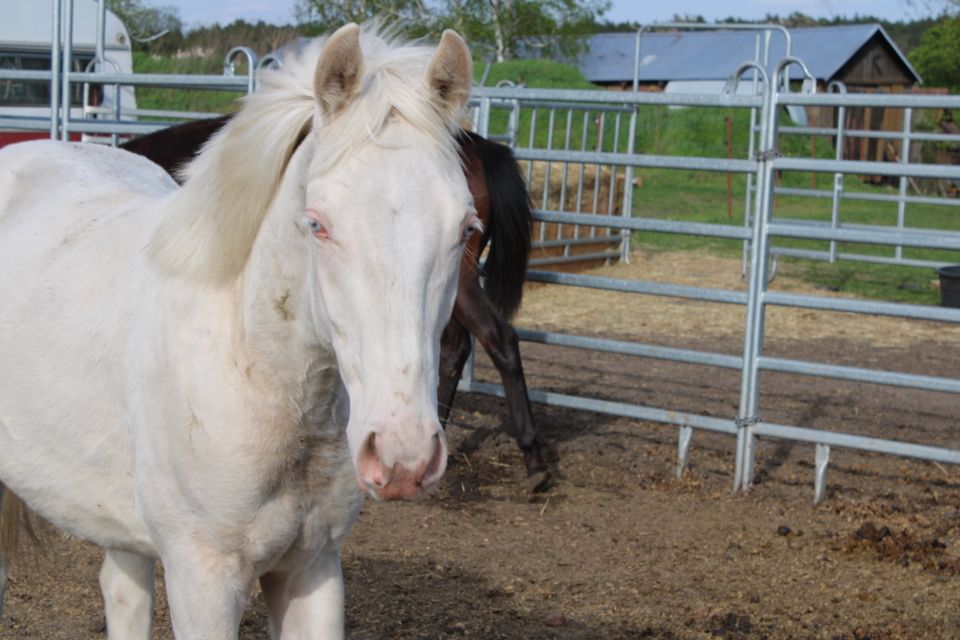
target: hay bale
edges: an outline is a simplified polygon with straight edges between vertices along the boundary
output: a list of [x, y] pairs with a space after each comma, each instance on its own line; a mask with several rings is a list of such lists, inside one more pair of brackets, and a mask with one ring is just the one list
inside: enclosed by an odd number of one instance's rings
[[[623, 170], [613, 171], [605, 166], [557, 163], [557, 162], [534, 161], [525, 163], [531, 200], [535, 208], [557, 211], [591, 214], [599, 216], [618, 215], [622, 212], [625, 178]], [[533, 242], [592, 237], [596, 235], [605, 236], [616, 232], [610, 228], [537, 222], [533, 229]], [[597, 253], [611, 248], [608, 242], [572, 245], [566, 255], [576, 255]], [[546, 247], [536, 247], [533, 258], [543, 258], [564, 255], [564, 246]], [[576, 270], [596, 266], [602, 261], [594, 260], [583, 260], [572, 266]], [[549, 178], [546, 172], [549, 164]]]
[[[622, 170], [617, 170], [614, 187], [614, 174], [609, 167], [593, 165], [569, 164], [541, 161], [533, 161], [527, 168], [530, 195], [535, 207], [554, 210], [604, 215], [612, 213], [616, 215], [621, 212], [624, 189], [625, 177]], [[546, 198], [544, 194], [544, 185], [548, 164], [550, 169]], [[582, 183], [582, 188], [579, 209], [577, 205], [577, 196], [578, 188]], [[612, 186], [615, 190], [611, 207], [610, 195]]]

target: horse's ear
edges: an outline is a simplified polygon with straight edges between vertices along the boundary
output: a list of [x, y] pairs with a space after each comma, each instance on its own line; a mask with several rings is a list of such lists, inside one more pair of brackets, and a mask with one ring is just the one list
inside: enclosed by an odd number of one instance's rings
[[453, 119], [467, 101], [472, 83], [473, 72], [471, 54], [463, 38], [452, 30], [444, 30], [437, 50], [431, 60], [427, 70], [426, 78], [434, 103], [447, 118]]
[[316, 69], [314, 79], [314, 89], [317, 100], [324, 115], [329, 116], [334, 114], [350, 101], [357, 91], [361, 82], [363, 61], [359, 41], [360, 27], [353, 22], [340, 28], [329, 37], [322, 50]]

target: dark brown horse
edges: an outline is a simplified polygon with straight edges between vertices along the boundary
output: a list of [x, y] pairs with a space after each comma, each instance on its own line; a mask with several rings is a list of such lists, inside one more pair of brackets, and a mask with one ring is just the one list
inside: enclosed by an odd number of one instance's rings
[[[452, 318], [443, 331], [438, 396], [440, 420], [446, 425], [463, 368], [470, 352], [470, 335], [474, 335], [489, 355], [501, 377], [508, 407], [510, 431], [522, 450], [526, 469], [535, 491], [548, 487], [550, 476], [544, 457], [543, 443], [535, 427], [524, 377], [516, 332], [508, 321], [519, 307], [530, 247], [531, 212], [525, 183], [510, 148], [463, 130], [458, 136], [465, 174], [485, 231], [472, 237], [464, 253]], [[176, 170], [192, 158], [213, 134], [227, 122], [229, 115], [219, 118], [185, 123], [134, 139], [122, 145], [126, 150], [148, 157], [176, 177]], [[482, 274], [478, 271], [478, 259], [489, 242], [491, 247]], [[485, 286], [481, 286], [481, 274], [486, 278]]]

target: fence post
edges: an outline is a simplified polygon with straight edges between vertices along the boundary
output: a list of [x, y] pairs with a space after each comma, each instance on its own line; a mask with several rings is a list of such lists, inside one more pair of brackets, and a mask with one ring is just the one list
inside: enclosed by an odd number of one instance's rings
[[61, 53], [62, 23], [62, 0], [51, 0], [52, 20], [53, 24], [51, 38], [52, 47], [51, 52], [50, 105], [50, 138], [55, 140], [59, 137], [60, 107], [60, 93], [61, 83], [60, 72], [62, 64]]
[[70, 92], [70, 74], [72, 70], [73, 21], [74, 0], [66, 0], [66, 9], [63, 16], [63, 38], [64, 42], [62, 56], [61, 81], [61, 103], [62, 107], [60, 136], [63, 141], [69, 141], [69, 126], [72, 103]]
[[744, 339], [743, 364], [739, 407], [736, 421], [737, 431], [736, 462], [734, 476], [734, 492], [746, 490], [752, 485], [755, 438], [752, 427], [758, 420], [759, 388], [759, 371], [758, 362], [762, 348], [764, 313], [763, 295], [766, 288], [768, 273], [769, 241], [767, 226], [770, 218], [773, 199], [773, 161], [776, 154], [777, 128], [777, 116], [774, 100], [777, 91], [775, 82], [764, 81], [763, 105], [760, 116], [760, 148], [757, 154], [758, 163], [752, 238], [750, 244], [750, 262], [748, 295]]

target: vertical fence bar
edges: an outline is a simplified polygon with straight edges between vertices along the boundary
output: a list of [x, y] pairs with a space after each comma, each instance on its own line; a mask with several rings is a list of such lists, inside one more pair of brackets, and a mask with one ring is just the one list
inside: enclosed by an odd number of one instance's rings
[[72, 100], [70, 89], [70, 75], [72, 70], [73, 26], [74, 0], [66, 0], [66, 7], [63, 20], [64, 28], [63, 63], [61, 80], [62, 112], [60, 138], [64, 141], [69, 141], [69, 126], [71, 114]]
[[[839, 172], [834, 174], [831, 201], [831, 228], [835, 230], [840, 226], [840, 204], [844, 188], [844, 174]], [[843, 160], [845, 142], [846, 106], [840, 105], [837, 109], [837, 121], [835, 141], [835, 158], [838, 162]], [[847, 93], [845, 84], [840, 81], [832, 81], [827, 88], [828, 92], [843, 94]], [[829, 262], [836, 263], [838, 249], [836, 240], [831, 240], [829, 246]]]
[[[591, 207], [591, 212], [595, 217], [599, 211], [599, 196], [601, 185], [601, 164], [595, 162], [594, 167], [593, 193]], [[597, 117], [597, 138], [595, 146], [595, 151], [602, 152], [602, 142], [605, 135], [605, 112], [599, 111]]]
[[[558, 209], [561, 211], [567, 211], [566, 207], [567, 185], [569, 173], [569, 163], [564, 161], [562, 171]], [[564, 138], [564, 151], [571, 151], [571, 146], [573, 113], [573, 109], [567, 109]], [[557, 223], [558, 236], [563, 237], [564, 227], [563, 223]], [[569, 245], [565, 245], [563, 252], [563, 256], [569, 256]], [[577, 225], [573, 225], [574, 235], [576, 235]]]
[[693, 433], [693, 428], [686, 425], [679, 427], [678, 440], [678, 461], [676, 469], [676, 478], [681, 479], [688, 464], [689, 456], [689, 449]]
[[[477, 128], [479, 134], [485, 137], [489, 136], [491, 112], [491, 98], [482, 98], [479, 106]], [[474, 336], [470, 335], [470, 342], [471, 346], [469, 355], [462, 372], [462, 383], [468, 387], [475, 381], [476, 353]]]
[[764, 83], [763, 105], [760, 116], [760, 147], [757, 173], [756, 202], [751, 247], [748, 296], [744, 336], [743, 365], [739, 408], [737, 418], [737, 447], [734, 477], [734, 491], [746, 490], [752, 483], [754, 443], [753, 426], [758, 419], [759, 391], [759, 360], [762, 350], [764, 315], [764, 303], [763, 296], [766, 288], [769, 251], [768, 223], [772, 214], [773, 190], [773, 161], [776, 143], [777, 116], [774, 101], [776, 90], [770, 81]]
[[830, 449], [829, 445], [821, 444], [815, 444], [815, 479], [814, 504], [820, 503], [825, 495], [827, 470], [830, 456]]
[[[615, 165], [611, 165], [609, 169], [610, 171], [610, 183], [607, 201], [607, 216], [613, 216], [616, 202], [616, 193], [619, 168]], [[621, 131], [622, 114], [617, 111], [614, 121], [614, 129], [611, 152], [616, 153], [620, 153], [620, 148], [619, 144]], [[591, 227], [591, 237], [596, 237], [597, 227]], [[605, 234], [609, 234], [610, 230], [608, 227]]]
[[[838, 172], [834, 174], [832, 190], [831, 211], [831, 228], [836, 230], [839, 226], [840, 220], [840, 203], [843, 191], [844, 179], [844, 175]], [[838, 119], [837, 125], [835, 159], [842, 162], [843, 154], [846, 110], [844, 106], [839, 106], [837, 115]], [[837, 259], [837, 242], [831, 239], [829, 247], [829, 262], [834, 263]]]
[[[550, 180], [551, 176], [552, 162], [548, 160], [544, 162], [544, 170], [541, 207], [546, 210], [550, 210]], [[548, 112], [547, 124], [548, 128], [546, 146], [547, 150], [553, 150], [553, 134], [554, 130], [556, 109], [551, 107]], [[546, 237], [548, 223], [541, 222], [541, 239]], [[558, 234], [552, 239], [557, 240], [562, 240], [561, 236]], [[563, 253], [567, 254], [567, 248], [563, 246]]]
[[480, 100], [478, 119], [478, 134], [484, 137], [489, 137], [489, 124], [491, 109], [491, 98], [485, 97]]
[[52, 19], [51, 48], [50, 67], [51, 71], [50, 88], [50, 138], [56, 140], [59, 136], [60, 108], [60, 93], [61, 83], [60, 72], [62, 60], [61, 44], [62, 40], [62, 0], [51, 0]]
[[102, 72], [105, 67], [104, 63], [105, 59], [105, 48], [106, 16], [107, 4], [106, 0], [98, 0], [97, 30], [96, 43], [96, 59], [94, 71]]
[[[753, 195], [752, 190], [754, 186], [752, 174], [747, 174], [745, 182], [744, 226], [750, 228], [753, 214], [751, 206], [753, 201]], [[749, 114], [748, 147], [747, 158], [753, 158], [756, 152], [757, 122], [757, 109], [751, 106]], [[747, 274], [750, 246], [749, 240], [744, 240], [742, 248], [741, 278], [745, 278]], [[755, 50], [754, 59], [759, 61], [761, 56], [760, 32], [757, 32], [755, 38]], [[755, 71], [751, 82], [752, 94], [756, 96], [760, 77]]]
[[511, 109], [508, 119], [509, 135], [510, 141], [509, 145], [512, 147], [516, 147], [518, 143], [520, 124], [520, 105], [518, 100], [513, 100], [511, 104]]
[[[105, 48], [107, 0], [98, 0], [98, 10], [96, 44], [96, 51], [93, 72], [106, 73], [106, 59]], [[114, 97], [113, 113], [115, 120], [120, 120], [122, 111], [121, 106], [121, 85], [117, 84], [114, 87]], [[118, 146], [120, 138], [119, 134], [113, 133], [110, 137], [112, 146]], [[105, 88], [101, 84], [101, 107], [105, 99], [106, 94]], [[83, 103], [85, 108], [87, 92], [85, 89]]]
[[[576, 206], [574, 211], [577, 213], [582, 213], [583, 192], [585, 181], [585, 176], [586, 164], [580, 161], [579, 166], [579, 171]], [[581, 151], [587, 151], [589, 127], [589, 111], [583, 111], [583, 128], [581, 138]], [[579, 225], [575, 227], [575, 237], [579, 238]]]
[[[531, 110], [530, 130], [528, 142], [528, 148], [531, 149], [535, 148], [535, 134], [537, 122], [538, 109], [534, 106]], [[532, 189], [534, 177], [534, 165], [532, 160], [527, 160], [527, 188], [531, 195], [532, 200]], [[544, 240], [542, 233], [543, 227], [541, 224], [541, 235], [540, 240]]]
[[[632, 210], [634, 179], [634, 169], [632, 165], [628, 165], [625, 170], [624, 178], [625, 182], [621, 216], [625, 218], [632, 217]], [[638, 113], [638, 106], [633, 104], [628, 127], [627, 153], [631, 155], [635, 153], [635, 143]], [[630, 231], [622, 230], [621, 250], [620, 261], [626, 264], [630, 264], [631, 236]]]
[[[901, 144], [901, 156], [898, 163], [903, 166], [907, 165], [909, 161], [911, 138], [912, 108], [908, 107], [903, 110], [903, 120]], [[907, 176], [901, 176], [899, 180], [898, 202], [897, 225], [897, 229], [898, 233], [902, 233], [905, 226], [906, 203], [908, 180]], [[895, 258], [900, 261], [903, 257], [903, 246], [898, 244], [895, 248]]]

